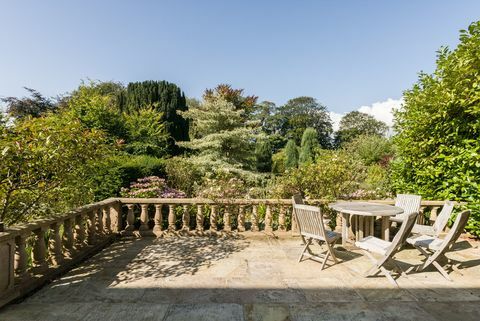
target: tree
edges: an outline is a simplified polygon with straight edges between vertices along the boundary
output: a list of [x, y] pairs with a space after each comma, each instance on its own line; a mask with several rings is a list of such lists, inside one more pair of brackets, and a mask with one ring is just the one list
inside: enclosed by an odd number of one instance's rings
[[352, 155], [361, 160], [364, 165], [369, 166], [375, 164], [387, 165], [394, 156], [395, 152], [394, 146], [392, 140], [378, 135], [363, 135], [355, 138], [351, 141], [343, 145], [343, 148], [349, 152]]
[[303, 164], [310, 163], [315, 159], [315, 155], [320, 146], [318, 142], [317, 135], [317, 131], [313, 128], [307, 128], [304, 132], [302, 138], [299, 157], [299, 164]]
[[290, 139], [287, 143], [285, 149], [285, 168], [287, 169], [292, 168], [296, 168], [298, 165], [298, 148], [293, 139]]
[[185, 95], [175, 84], [164, 81], [146, 81], [142, 82], [128, 83], [126, 90], [121, 93], [118, 99], [121, 110], [127, 113], [137, 112], [141, 109], [148, 108], [153, 108], [158, 112], [162, 113], [165, 124], [166, 130], [173, 139], [170, 143], [170, 150], [174, 152], [179, 152], [173, 147], [174, 141], [186, 141], [189, 137], [189, 122], [179, 114], [179, 111], [187, 111], [187, 107]]
[[218, 99], [222, 99], [230, 103], [234, 106], [236, 110], [243, 110], [245, 117], [249, 117], [253, 112], [255, 108], [258, 97], [253, 95], [247, 96], [243, 96], [244, 89], [232, 89], [231, 85], [225, 84], [219, 84], [216, 88], [212, 89], [207, 89], [203, 96], [204, 101], [214, 101]]
[[480, 79], [479, 67], [480, 63], [480, 22], [476, 22], [460, 32], [460, 42], [456, 49], [441, 48], [438, 52], [434, 74], [421, 73], [417, 82], [412, 88], [404, 92], [404, 101], [403, 108], [395, 113], [395, 130], [398, 134], [394, 138], [397, 148], [398, 156], [393, 164], [393, 180], [395, 189], [400, 192], [412, 192], [417, 193], [428, 199], [448, 199], [468, 202], [473, 213], [467, 229], [480, 236], [480, 199], [479, 195], [480, 169], [480, 143], [479, 139], [480, 93], [479, 89]]
[[103, 166], [105, 161], [111, 154], [111, 148], [107, 148], [103, 133], [94, 129], [88, 130], [77, 120], [66, 115], [53, 114], [45, 117], [31, 118], [16, 122], [13, 126], [3, 128], [0, 133], [0, 149], [2, 160], [0, 164], [0, 221], [10, 224], [62, 211], [70, 210], [72, 207], [82, 205], [92, 201], [94, 197], [93, 193], [97, 183], [91, 178], [97, 175], [99, 168]]
[[12, 97], [0, 98], [0, 102], [1, 101], [6, 104], [6, 110], [9, 115], [16, 118], [24, 118], [28, 116], [34, 117], [38, 117], [49, 112], [55, 111], [57, 108], [57, 103], [51, 99], [45, 97], [35, 90], [30, 88], [24, 87], [24, 89], [28, 91], [31, 97], [21, 97], [23, 98]]
[[289, 139], [294, 139], [298, 145], [301, 141], [302, 135], [306, 128], [314, 128], [317, 133], [317, 138], [319, 143], [322, 148], [331, 148], [331, 136], [333, 131], [330, 117], [326, 109], [326, 107], [320, 104], [312, 97], [299, 97], [290, 100], [283, 106], [279, 107], [277, 111], [270, 121], [273, 123], [277, 131], [280, 135]]
[[256, 169], [260, 172], [270, 172], [272, 169], [272, 149], [269, 141], [267, 140], [258, 141], [255, 149], [256, 163]]
[[362, 112], [357, 111], [353, 111], [348, 113], [341, 119], [339, 129], [335, 135], [335, 145], [340, 146], [345, 143], [351, 141], [357, 137], [363, 135], [373, 135], [384, 136], [388, 130], [388, 126], [384, 122], [377, 120], [372, 116]]
[[179, 145], [185, 147], [197, 152], [197, 159], [205, 166], [212, 168], [220, 168], [241, 169], [252, 170], [255, 161], [254, 150], [254, 142], [258, 137], [256, 131], [256, 123], [247, 120], [244, 109], [239, 109], [232, 103], [227, 101], [221, 97], [212, 98], [210, 95], [198, 108], [193, 108], [182, 113], [183, 116], [191, 120], [195, 135], [187, 142], [180, 142]]

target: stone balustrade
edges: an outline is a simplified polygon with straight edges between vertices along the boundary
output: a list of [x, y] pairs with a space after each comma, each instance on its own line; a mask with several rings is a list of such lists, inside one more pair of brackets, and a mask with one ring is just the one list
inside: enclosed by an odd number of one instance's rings
[[[163, 199], [119, 198], [125, 213], [125, 219], [123, 235], [160, 236], [167, 233], [190, 234], [209, 234], [252, 231], [277, 232], [290, 232], [295, 235], [297, 231], [296, 224], [292, 212], [292, 201], [288, 199], [220, 199], [214, 200], [189, 198], [191, 199]], [[424, 224], [435, 221], [437, 214], [443, 205], [444, 201], [422, 201], [421, 212], [417, 223]], [[306, 200], [308, 204], [322, 206], [327, 205], [328, 200]], [[395, 200], [371, 200], [374, 202], [393, 205]], [[341, 221], [337, 220], [337, 229], [341, 228]], [[429, 213], [429, 219], [427, 220], [425, 213]]]
[[[119, 235], [155, 236], [159, 237], [167, 234], [206, 235], [210, 234], [238, 232], [291, 233], [295, 235], [297, 230], [292, 214], [292, 204], [290, 199], [220, 199], [216, 200], [200, 199], [161, 199], [111, 198], [104, 201], [84, 206], [67, 213], [33, 221], [28, 223], [8, 227], [4, 232], [0, 232], [0, 307], [11, 301], [28, 293], [59, 274], [63, 273], [89, 256], [94, 254], [111, 242]], [[422, 212], [429, 213], [430, 221], [434, 221], [444, 201], [422, 201]], [[323, 206], [328, 202], [324, 200], [310, 200], [306, 203]], [[376, 200], [381, 203], [394, 204], [392, 200]], [[421, 215], [419, 222], [424, 224], [425, 216]]]
[[23, 224], [12, 226], [0, 233], [0, 307], [12, 300], [31, 291], [57, 275], [64, 272], [90, 255], [94, 254], [107, 244], [111, 242], [121, 229], [121, 218], [120, 214], [121, 204], [117, 199], [107, 199], [107, 200], [81, 207], [62, 215], [57, 215]]

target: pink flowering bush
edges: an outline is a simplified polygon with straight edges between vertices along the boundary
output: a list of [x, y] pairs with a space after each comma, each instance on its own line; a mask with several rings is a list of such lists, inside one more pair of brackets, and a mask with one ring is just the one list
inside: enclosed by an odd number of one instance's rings
[[177, 190], [167, 186], [165, 179], [155, 176], [148, 176], [150, 177], [139, 178], [136, 182], [132, 182], [129, 188], [122, 188], [120, 193], [122, 197], [135, 198], [185, 198], [186, 196], [184, 192]]

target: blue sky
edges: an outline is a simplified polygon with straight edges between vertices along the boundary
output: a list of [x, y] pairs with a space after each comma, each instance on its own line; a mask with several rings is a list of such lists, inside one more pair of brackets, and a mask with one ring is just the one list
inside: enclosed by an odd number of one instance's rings
[[261, 98], [282, 104], [291, 98], [302, 95], [314, 96], [332, 111], [341, 114], [364, 106], [369, 108], [388, 99], [399, 100], [403, 91], [413, 85], [419, 71], [431, 72], [434, 68], [435, 52], [441, 45], [455, 46], [458, 41], [458, 31], [480, 17], [480, 1], [292, 1], [85, 1], [0, 1], [0, 96], [25, 95], [22, 86], [32, 87], [47, 95], [55, 95], [73, 90], [82, 79], [114, 80], [124, 82], [152, 79], [170, 81], [179, 85], [188, 96], [200, 97], [204, 89], [220, 83], [229, 83]]

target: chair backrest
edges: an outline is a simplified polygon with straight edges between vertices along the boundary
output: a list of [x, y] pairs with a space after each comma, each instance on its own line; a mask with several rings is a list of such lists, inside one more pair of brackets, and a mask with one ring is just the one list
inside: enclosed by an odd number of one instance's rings
[[317, 239], [325, 240], [325, 228], [323, 220], [323, 216], [319, 207], [312, 206], [306, 205], [299, 205], [293, 204], [294, 210], [296, 216], [300, 234], [305, 236], [310, 237]]
[[395, 206], [402, 208], [405, 211], [401, 214], [395, 216], [398, 217], [405, 218], [408, 214], [416, 212], [418, 213], [420, 211], [421, 201], [421, 196], [417, 195], [407, 194], [398, 194], [395, 201]]
[[469, 218], [470, 214], [470, 210], [465, 210], [458, 214], [452, 227], [446, 236], [443, 242], [438, 250], [436, 250], [434, 254], [428, 258], [428, 259], [425, 263], [424, 268], [426, 267], [447, 251], [457, 240], [461, 234], [464, 230]]
[[300, 205], [301, 205], [305, 204], [301, 195], [300, 194], [296, 194], [292, 196], [292, 202], [295, 206], [295, 204]]
[[433, 228], [435, 232], [435, 236], [438, 236], [444, 229], [447, 224], [450, 217], [453, 211], [454, 207], [454, 202], [449, 201], [445, 201], [445, 203], [440, 213], [437, 217], [434, 224], [433, 223]]
[[380, 266], [384, 263], [390, 258], [394, 256], [406, 242], [406, 241], [412, 230], [416, 220], [418, 212], [414, 212], [407, 214], [399, 230], [392, 241], [385, 255], [376, 265]]

